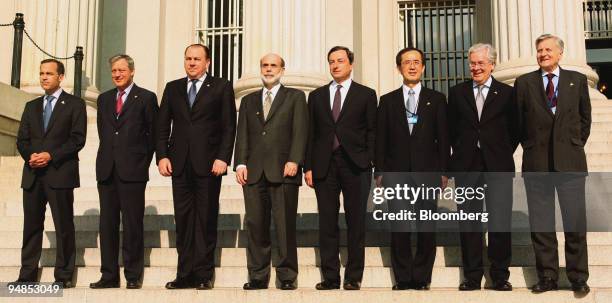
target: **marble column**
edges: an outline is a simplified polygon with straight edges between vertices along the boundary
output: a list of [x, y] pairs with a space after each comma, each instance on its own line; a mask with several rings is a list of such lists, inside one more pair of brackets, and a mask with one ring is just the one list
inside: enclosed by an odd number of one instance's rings
[[243, 69], [242, 76], [235, 84], [236, 97], [239, 98], [262, 87], [260, 76], [259, 61], [264, 54], [271, 52], [277, 53], [285, 59], [286, 65], [285, 74], [281, 81], [285, 85], [304, 90], [310, 91], [328, 82], [327, 71], [325, 41], [325, 0], [251, 0], [244, 2], [244, 30]]
[[587, 65], [583, 18], [582, 0], [492, 0], [493, 45], [498, 49], [498, 62], [494, 75], [499, 80], [510, 84], [519, 76], [537, 69], [538, 67], [536, 58], [535, 41], [538, 36], [547, 33], [559, 36], [565, 43], [564, 53], [560, 65], [564, 68], [577, 71], [587, 75], [592, 99], [607, 99], [595, 89], [599, 76]]
[[[95, 100], [99, 92], [95, 85], [95, 66], [98, 7], [98, 0], [79, 1], [61, 0], [40, 1], [34, 0], [29, 0], [16, 3], [16, 10], [23, 13], [26, 24], [26, 29], [34, 41], [44, 50], [52, 55], [59, 57], [69, 57], [73, 55], [77, 46], [83, 46], [85, 55], [83, 62], [82, 85], [82, 96], [89, 101]], [[30, 93], [42, 94], [42, 90], [39, 85], [39, 62], [44, 59], [49, 58], [39, 50], [24, 36], [22, 70], [22, 89]], [[66, 68], [66, 75], [61, 87], [69, 92], [73, 92], [74, 72], [74, 59], [62, 60]]]

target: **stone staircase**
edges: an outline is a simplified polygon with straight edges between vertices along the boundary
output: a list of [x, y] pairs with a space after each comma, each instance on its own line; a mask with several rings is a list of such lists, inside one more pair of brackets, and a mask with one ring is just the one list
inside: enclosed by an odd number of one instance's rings
[[[204, 300], [208, 302], [386, 302], [404, 301], [429, 302], [526, 302], [572, 302], [578, 300], [570, 290], [533, 295], [526, 287], [536, 282], [533, 253], [528, 233], [513, 233], [513, 257], [510, 280], [516, 290], [510, 294], [491, 291], [459, 292], [455, 289], [461, 280], [461, 261], [458, 237], [455, 233], [440, 233], [431, 291], [426, 292], [416, 291], [391, 291], [392, 281], [388, 233], [371, 228], [368, 232], [363, 288], [360, 292], [338, 291], [316, 291], [313, 286], [320, 281], [317, 226], [318, 217], [314, 191], [305, 186], [301, 187], [297, 221], [299, 268], [298, 290], [286, 292], [274, 289], [275, 276], [273, 271], [269, 290], [245, 292], [241, 287], [247, 279], [246, 256], [246, 233], [244, 225], [244, 205], [241, 187], [236, 184], [233, 173], [223, 178], [220, 207], [218, 247], [216, 262], [215, 288], [210, 291], [183, 290], [170, 292], [162, 287], [175, 277], [177, 254], [170, 179], [159, 176], [156, 166], [152, 165], [150, 171], [151, 178], [146, 191], [145, 228], [145, 268], [143, 289], [134, 291], [125, 289], [91, 290], [88, 285], [99, 278], [100, 255], [98, 226], [99, 218], [98, 195], [95, 180], [95, 159], [98, 143], [94, 109], [88, 108], [88, 128], [87, 143], [80, 155], [81, 188], [76, 189], [74, 205], [77, 247], [77, 269], [75, 273], [76, 288], [64, 291], [63, 298], [36, 298], [35, 302], [46, 301], [103, 302], [183, 302]], [[20, 157], [0, 157], [0, 281], [12, 281], [18, 277], [23, 226], [22, 193], [19, 187], [23, 162]], [[612, 302], [612, 233], [588, 233], [592, 293], [579, 300], [586, 302]], [[599, 172], [612, 171], [612, 104], [594, 101], [592, 133], [587, 148], [590, 171]], [[53, 281], [53, 268], [55, 252], [55, 231], [49, 208], [46, 215], [42, 257], [40, 262], [42, 283]], [[34, 301], [34, 298], [0, 298], [0, 302]], [[564, 267], [563, 234], [559, 233], [561, 266]], [[560, 285], [567, 288], [569, 284], [562, 270]], [[346, 263], [346, 249], [341, 249], [341, 261]], [[520, 166], [520, 150], [516, 156]], [[273, 251], [273, 263], [277, 258]], [[341, 221], [341, 230], [346, 228]], [[345, 237], [340, 241], [345, 245]]]

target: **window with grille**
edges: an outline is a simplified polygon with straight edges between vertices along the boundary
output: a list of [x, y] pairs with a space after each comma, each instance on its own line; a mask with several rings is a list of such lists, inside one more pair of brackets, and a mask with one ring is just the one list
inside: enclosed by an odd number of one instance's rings
[[470, 79], [469, 65], [467, 52], [472, 43], [474, 35], [475, 0], [455, 0], [451, 1], [433, 0], [417, 0], [415, 1], [398, 1], [399, 6], [400, 30], [402, 37], [403, 47], [415, 47], [421, 49], [425, 54], [426, 60], [426, 66], [422, 81], [425, 86], [442, 92], [447, 93], [449, 88], [460, 82]]
[[197, 38], [199, 42], [209, 47], [211, 51], [211, 64], [208, 72], [215, 76], [223, 78], [235, 82], [240, 78], [242, 69], [243, 21], [243, 0], [199, 0], [199, 6], [198, 27], [196, 30]]

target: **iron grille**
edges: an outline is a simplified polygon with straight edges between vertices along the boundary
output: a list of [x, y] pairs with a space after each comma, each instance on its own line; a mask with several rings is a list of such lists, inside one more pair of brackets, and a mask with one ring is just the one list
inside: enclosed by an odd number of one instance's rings
[[585, 39], [612, 39], [612, 1], [600, 1], [586, 0], [583, 4], [583, 10], [585, 33]]

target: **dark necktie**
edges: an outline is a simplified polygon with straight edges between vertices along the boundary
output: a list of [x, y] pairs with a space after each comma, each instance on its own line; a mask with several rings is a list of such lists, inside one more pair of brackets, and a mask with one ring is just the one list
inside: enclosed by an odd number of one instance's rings
[[189, 90], [188, 95], [189, 107], [192, 108], [196, 98], [197, 93], [197, 89], [196, 84], [198, 81], [198, 79], [192, 79], [191, 82], [191, 86]]
[[[341, 109], [341, 90], [342, 86], [341, 85], [337, 85], [332, 108], [332, 115], [335, 123], [336, 122], [337, 122]], [[334, 134], [333, 150], [336, 150], [340, 145], [339, 141], [336, 134]]]
[[116, 101], [116, 112], [117, 118], [121, 113], [123, 105], [123, 101], [122, 98], [125, 93], [125, 91], [120, 91]]
[[53, 100], [56, 98], [53, 96], [48, 96], [46, 97], [47, 103], [44, 109], [43, 115], [44, 131], [46, 132], [52, 114], [53, 108]]
[[546, 89], [547, 99], [547, 103], [549, 107], [549, 108], [553, 108], [557, 106], [557, 98], [555, 95], [555, 90], [554, 86], [553, 79], [556, 76], [550, 72], [548, 75], [547, 73], [548, 83]]

